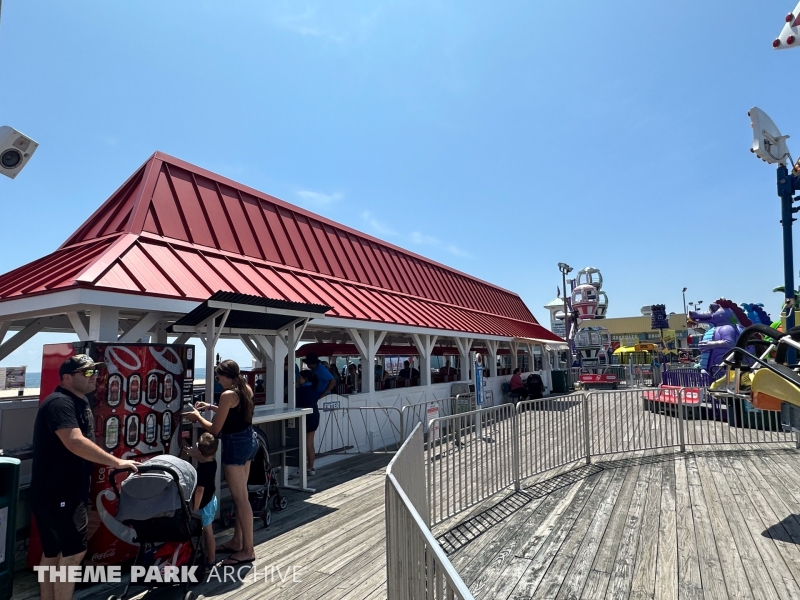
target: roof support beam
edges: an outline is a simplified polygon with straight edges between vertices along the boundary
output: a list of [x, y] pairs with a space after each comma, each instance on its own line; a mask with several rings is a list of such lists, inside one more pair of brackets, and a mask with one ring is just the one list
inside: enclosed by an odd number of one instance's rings
[[[386, 335], [385, 331], [377, 332], [374, 330], [359, 330], [351, 328], [348, 332], [351, 338], [357, 347], [362, 360], [362, 391], [370, 393], [375, 392], [375, 358], [380, 347]], [[364, 385], [366, 379], [366, 388]]]
[[518, 352], [520, 344], [518, 341], [512, 340], [509, 343], [511, 361], [511, 365], [512, 373], [518, 366]]
[[144, 314], [133, 326], [119, 337], [118, 342], [131, 343], [136, 342], [150, 331], [150, 329], [160, 321], [162, 317], [162, 313], [158, 312], [150, 312]]
[[52, 317], [37, 319], [22, 330], [0, 345], [0, 360], [4, 360], [7, 356], [17, 349], [45, 327], [52, 319]]
[[497, 377], [497, 356], [498, 352], [499, 342], [495, 340], [487, 340], [485, 341], [490, 357], [490, 377]]
[[92, 306], [90, 310], [89, 329], [89, 340], [101, 342], [117, 342], [119, 333], [119, 309], [115, 307], [105, 306]]
[[78, 336], [80, 341], [89, 341], [89, 322], [88, 318], [77, 311], [72, 311], [66, 313], [73, 328]]
[[425, 386], [430, 385], [431, 365], [431, 357], [432, 351], [438, 338], [436, 335], [422, 335], [414, 333], [412, 335], [421, 360], [420, 370], [420, 385]]
[[460, 381], [470, 380], [470, 353], [473, 341], [475, 341], [471, 338], [453, 337], [454, 340], [459, 351], [460, 359]]
[[264, 352], [260, 350], [259, 346], [255, 342], [252, 337], [246, 334], [240, 334], [240, 339], [250, 353], [253, 358], [262, 366], [264, 361]]
[[187, 332], [188, 333], [183, 333], [179, 335], [173, 343], [176, 344], [184, 344], [191, 338], [192, 334]]

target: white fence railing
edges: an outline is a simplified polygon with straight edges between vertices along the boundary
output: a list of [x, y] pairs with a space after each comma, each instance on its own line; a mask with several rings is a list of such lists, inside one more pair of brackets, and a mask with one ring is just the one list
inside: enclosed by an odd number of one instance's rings
[[398, 450], [405, 437], [401, 410], [396, 407], [362, 406], [363, 407], [331, 408], [321, 411], [320, 425], [315, 440], [315, 450], [318, 455], [333, 454], [350, 454]]
[[[388, 600], [427, 598], [472, 598], [430, 532], [430, 526], [440, 524], [510, 486], [520, 490], [522, 479], [582, 461], [590, 464], [592, 457], [643, 450], [704, 445], [792, 443], [800, 449], [800, 438], [782, 423], [780, 412], [755, 410], [745, 398], [694, 388], [650, 389], [602, 391], [529, 401], [444, 416], [429, 421], [426, 444], [421, 422], [416, 422], [412, 435], [405, 441], [387, 470], [386, 501]], [[418, 409], [409, 408], [404, 417], [409, 417]]]
[[426, 473], [428, 501], [432, 524], [436, 525], [512, 485], [519, 489], [523, 479], [580, 461], [591, 462], [592, 457], [636, 451], [704, 445], [793, 443], [798, 447], [798, 437], [782, 424], [779, 412], [754, 410], [744, 398], [722, 396], [693, 388], [646, 389], [599, 391], [521, 402], [514, 408], [511, 404], [432, 419], [428, 426]]
[[495, 407], [458, 414], [431, 420], [428, 428], [427, 458], [428, 504], [433, 523], [438, 523], [491, 496], [517, 480], [516, 421], [513, 417], [515, 406], [508, 404]]
[[457, 573], [437, 541], [430, 533], [424, 473], [422, 424], [418, 423], [409, 437], [389, 464], [386, 471], [385, 496], [386, 508], [385, 513], [387, 576], [387, 596], [389, 600], [473, 600], [472, 594]]

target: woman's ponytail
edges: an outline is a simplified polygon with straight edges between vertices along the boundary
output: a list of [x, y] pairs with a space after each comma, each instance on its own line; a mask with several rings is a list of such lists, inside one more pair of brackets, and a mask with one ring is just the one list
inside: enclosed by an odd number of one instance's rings
[[215, 374], [224, 376], [233, 380], [233, 384], [232, 388], [238, 395], [240, 402], [244, 403], [244, 409], [245, 419], [247, 423], [252, 423], [254, 408], [253, 393], [246, 380], [242, 375], [238, 364], [232, 360], [223, 360], [215, 368]]

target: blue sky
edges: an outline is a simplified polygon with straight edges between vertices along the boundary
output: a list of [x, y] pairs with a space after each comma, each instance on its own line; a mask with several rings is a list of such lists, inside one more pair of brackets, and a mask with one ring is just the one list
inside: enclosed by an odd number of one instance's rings
[[[770, 290], [782, 282], [780, 211], [773, 169], [750, 155], [749, 107], [759, 105], [790, 136], [789, 147], [800, 156], [800, 121], [794, 79], [800, 51], [777, 52], [770, 48], [793, 4], [792, 0], [635, 2], [494, 2], [452, 1], [228, 2], [72, 2], [5, 0], [0, 28], [0, 123], [18, 128], [42, 145], [17, 180], [0, 178], [0, 198], [6, 213], [0, 273], [54, 251], [154, 150], [160, 150], [519, 293], [540, 321], [548, 322], [542, 306], [555, 296], [559, 261], [601, 268], [610, 300], [609, 316], [636, 315], [643, 304], [664, 303], [670, 311], [682, 311], [681, 287], [687, 286], [689, 302], [726, 296], [737, 302], [762, 302], [775, 317], [781, 298]], [[4, 361], [37, 370], [43, 336], [38, 336]], [[231, 357], [245, 359], [246, 350], [230, 347]]]

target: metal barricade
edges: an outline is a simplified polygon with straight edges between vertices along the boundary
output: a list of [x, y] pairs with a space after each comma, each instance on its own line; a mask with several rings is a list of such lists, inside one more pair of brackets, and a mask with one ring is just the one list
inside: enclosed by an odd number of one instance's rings
[[523, 479], [587, 457], [588, 414], [586, 410], [586, 394], [574, 394], [557, 398], [548, 398], [519, 402], [516, 407], [517, 435], [519, 462], [518, 478]]
[[448, 559], [438, 542], [430, 532], [424, 473], [423, 450], [424, 446], [422, 424], [418, 423], [409, 437], [386, 468], [385, 504], [387, 595], [388, 600], [454, 600], [473, 600], [473, 596]]
[[580, 383], [581, 367], [569, 367], [569, 378], [568, 387], [571, 391], [577, 389], [575, 385]]
[[[427, 439], [428, 427], [428, 422], [433, 418], [450, 415], [455, 412], [455, 397], [444, 398], [406, 405], [402, 407], [401, 412], [402, 416], [401, 420], [404, 432], [411, 432], [415, 426], [420, 422], [423, 426], [423, 432]], [[432, 417], [429, 416], [429, 409], [434, 407], [438, 408], [438, 413]]]
[[[657, 402], [659, 390], [632, 389], [616, 391], [593, 391], [587, 395], [587, 402], [589, 417], [591, 455], [604, 455], [632, 451], [670, 447], [680, 444], [680, 423], [669, 414], [669, 404]], [[680, 393], [675, 392], [674, 403], [677, 404]]]
[[429, 438], [426, 458], [429, 508], [431, 515], [431, 524], [437, 524], [518, 481], [515, 465], [516, 448], [515, 433], [516, 424], [514, 405], [503, 405], [496, 407], [462, 413], [431, 420], [429, 424]]
[[694, 368], [686, 367], [668, 368], [663, 372], [661, 378], [661, 383], [665, 385], [681, 387], [706, 388], [711, 385], [711, 379], [708, 373]]
[[725, 390], [708, 390], [703, 388], [699, 390], [701, 403], [695, 407], [693, 395], [697, 390], [687, 389], [683, 391], [682, 402], [685, 406], [684, 412], [691, 417], [686, 420], [686, 445], [710, 445], [796, 443], [797, 439], [790, 426], [782, 424], [781, 411], [761, 410], [755, 408], [750, 401], [749, 394], [733, 394]]
[[360, 453], [396, 451], [404, 440], [402, 414], [399, 408], [395, 407], [370, 407], [332, 408], [321, 411], [320, 435], [315, 438], [317, 456], [328, 454], [356, 454]]
[[609, 365], [604, 368], [603, 372], [607, 374], [612, 374], [616, 376], [617, 384], [621, 387], [632, 387], [632, 380], [630, 366], [626, 365]]

